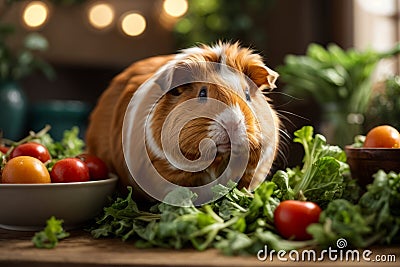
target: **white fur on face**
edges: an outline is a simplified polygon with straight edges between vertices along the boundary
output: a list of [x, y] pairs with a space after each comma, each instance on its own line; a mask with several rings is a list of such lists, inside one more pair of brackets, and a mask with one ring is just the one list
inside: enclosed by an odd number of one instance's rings
[[226, 65], [226, 56], [224, 53], [219, 56], [221, 57], [220, 74], [221, 78], [224, 82], [224, 86], [234, 91], [240, 95], [243, 94], [244, 90], [244, 81], [241, 74], [237, 71]]
[[247, 139], [246, 130], [245, 119], [244, 115], [239, 106], [236, 104], [226, 109], [222, 112], [217, 115], [215, 120], [211, 124], [208, 128], [209, 132], [209, 137], [215, 141], [216, 145], [227, 145], [225, 144], [239, 145], [243, 143]]

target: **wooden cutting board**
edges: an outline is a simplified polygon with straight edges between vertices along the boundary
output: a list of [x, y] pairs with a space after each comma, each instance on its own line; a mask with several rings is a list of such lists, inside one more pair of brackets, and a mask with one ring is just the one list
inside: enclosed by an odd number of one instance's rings
[[[275, 254], [272, 260], [261, 261], [255, 256], [225, 256], [213, 248], [200, 253], [191, 249], [178, 250], [166, 249], [137, 249], [132, 241], [124, 242], [119, 239], [112, 238], [102, 239], [93, 239], [89, 233], [80, 230], [70, 231], [71, 236], [61, 241], [55, 249], [39, 249], [34, 247], [31, 241], [34, 232], [21, 232], [4, 230], [0, 229], [0, 266], [10, 267], [17, 266], [41, 267], [52, 266], [92, 266], [206, 266], [224, 266], [229, 267], [244, 266], [326, 266], [400, 266], [400, 247], [393, 246], [387, 247], [374, 247], [369, 249], [373, 252], [369, 257], [372, 261], [368, 262], [360, 259], [360, 261], [330, 260], [326, 256], [324, 261], [305, 261], [293, 262], [286, 256], [287, 261], [280, 261]], [[375, 260], [377, 255], [389, 259], [389, 254], [392, 261], [395, 256], [395, 262], [384, 262], [379, 263]]]

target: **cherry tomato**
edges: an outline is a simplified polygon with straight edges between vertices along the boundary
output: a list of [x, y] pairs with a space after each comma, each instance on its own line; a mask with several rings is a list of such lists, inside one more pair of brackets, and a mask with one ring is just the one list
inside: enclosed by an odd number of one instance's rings
[[1, 153], [6, 154], [8, 151], [9, 149], [10, 148], [3, 145], [0, 145], [0, 152], [3, 152]]
[[391, 126], [387, 125], [382, 125], [374, 128], [369, 131], [366, 136], [364, 144], [364, 147], [375, 148], [399, 148], [400, 146], [400, 134], [397, 129]]
[[20, 156], [12, 159], [7, 162], [3, 170], [1, 179], [2, 183], [22, 184], [39, 183], [50, 183], [51, 181], [49, 173], [47, 169], [43, 163], [38, 159], [33, 157], [27, 156]]
[[50, 154], [46, 147], [40, 144], [32, 142], [30, 142], [19, 145], [12, 150], [10, 156], [11, 159], [20, 156], [30, 156], [38, 159], [42, 162], [44, 163], [50, 160], [51, 158]]
[[313, 237], [309, 234], [308, 234], [306, 230], [309, 225], [313, 223], [317, 223], [321, 212], [321, 208], [316, 204], [312, 202], [301, 201], [293, 200], [287, 200], [280, 203], [274, 212], [274, 220], [275, 226], [280, 234], [285, 238], [289, 239], [292, 238], [295, 240], [307, 240]]
[[89, 169], [90, 179], [93, 180], [99, 180], [108, 178], [108, 170], [107, 166], [104, 161], [99, 158], [99, 157], [89, 154], [82, 154], [77, 156], [77, 158], [81, 160], [87, 165]]
[[79, 159], [75, 158], [66, 158], [60, 160], [55, 163], [50, 173], [52, 183], [55, 183], [82, 182], [89, 181], [90, 178], [89, 173], [89, 169], [85, 163]]

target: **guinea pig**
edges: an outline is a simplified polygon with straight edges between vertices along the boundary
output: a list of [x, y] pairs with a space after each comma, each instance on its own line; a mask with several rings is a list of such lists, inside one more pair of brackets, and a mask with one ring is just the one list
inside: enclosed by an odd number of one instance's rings
[[[245, 187], [251, 190], [255, 189], [267, 176], [278, 151], [280, 120], [263, 91], [274, 89], [278, 74], [263, 64], [262, 57], [250, 49], [241, 47], [238, 43], [233, 44], [220, 42], [212, 46], [201, 45], [183, 50], [174, 55], [159, 56], [146, 59], [134, 63], [113, 79], [111, 83], [101, 96], [91, 115], [86, 134], [87, 150], [104, 160], [112, 171], [118, 174], [122, 187], [133, 186], [136, 194], [148, 195], [148, 191], [161, 185], [153, 176], [157, 174], [170, 183], [191, 188], [200, 187], [217, 180], [223, 174], [228, 177], [235, 176], [239, 188]], [[135, 178], [146, 179], [148, 189], [143, 188]]]

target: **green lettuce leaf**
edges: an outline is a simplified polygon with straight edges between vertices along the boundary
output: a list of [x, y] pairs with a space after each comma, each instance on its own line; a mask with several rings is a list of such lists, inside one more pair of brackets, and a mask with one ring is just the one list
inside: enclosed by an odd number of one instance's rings
[[303, 167], [288, 168], [286, 171], [281, 170], [276, 172], [271, 180], [279, 186], [282, 199], [293, 199], [306, 200], [315, 202], [321, 206], [326, 207], [327, 203], [342, 196], [346, 187], [345, 176], [349, 174], [349, 167], [346, 161], [346, 157], [345, 153], [340, 147], [328, 145], [324, 136], [319, 134], [313, 135], [313, 128], [310, 126], [305, 126], [294, 133], [295, 137], [294, 142], [300, 143], [304, 149]]
[[47, 220], [46, 225], [46, 227], [42, 231], [35, 233], [34, 237], [32, 239], [33, 244], [38, 248], [52, 248], [56, 247], [59, 241], [60, 240], [65, 238], [69, 236], [70, 234], [64, 230], [62, 226], [63, 220], [59, 220], [52, 216], [51, 218]]

